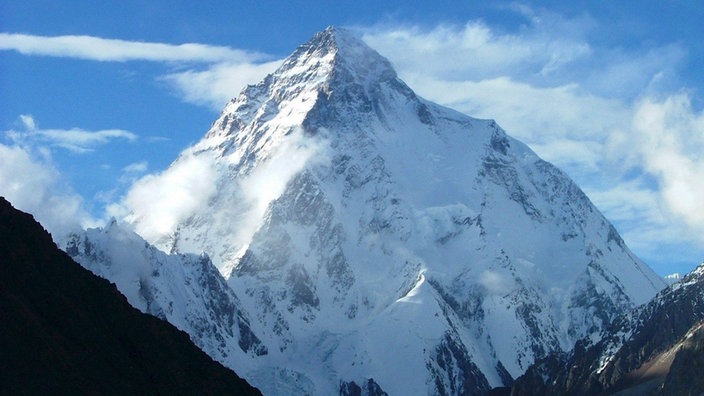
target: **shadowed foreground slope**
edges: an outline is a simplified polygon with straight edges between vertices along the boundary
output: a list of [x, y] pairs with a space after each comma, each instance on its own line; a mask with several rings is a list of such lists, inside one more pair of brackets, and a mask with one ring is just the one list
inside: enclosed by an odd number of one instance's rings
[[260, 395], [258, 391], [231, 371], [213, 360], [191, 343], [187, 335], [165, 322], [133, 309], [112, 284], [90, 273], [57, 248], [48, 233], [28, 214], [16, 210], [4, 198], [0, 198], [0, 394], [207, 394]]

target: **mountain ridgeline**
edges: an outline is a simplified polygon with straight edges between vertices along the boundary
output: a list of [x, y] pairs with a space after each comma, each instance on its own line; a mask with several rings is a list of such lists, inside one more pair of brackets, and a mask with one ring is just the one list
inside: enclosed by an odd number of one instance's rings
[[75, 395], [90, 394], [114, 395], [137, 394], [163, 394], [258, 395], [262, 394], [230, 370], [217, 363], [191, 343], [187, 335], [164, 321], [140, 313], [128, 304], [123, 295], [109, 282], [94, 275], [76, 263], [65, 253], [58, 249], [47, 232], [28, 214], [16, 210], [5, 199], [0, 197], [0, 394], [12, 395], [67, 394]]
[[[163, 175], [173, 175], [197, 163], [213, 190], [201, 191], [167, 228], [137, 208], [118, 223], [68, 238], [64, 247], [78, 262], [115, 282], [135, 307], [173, 322], [216, 360], [234, 369], [267, 395], [339, 394], [425, 394], [442, 395], [483, 394], [498, 386], [508, 386], [535, 361], [554, 353], [564, 353], [583, 337], [597, 338], [611, 321], [653, 298], [666, 284], [628, 250], [618, 233], [567, 175], [506, 134], [494, 121], [475, 119], [422, 99], [400, 80], [389, 62], [348, 31], [329, 27], [295, 50], [276, 71], [232, 100], [202, 139], [184, 151]], [[131, 251], [128, 261], [121, 252]], [[154, 197], [169, 200], [182, 197]]]

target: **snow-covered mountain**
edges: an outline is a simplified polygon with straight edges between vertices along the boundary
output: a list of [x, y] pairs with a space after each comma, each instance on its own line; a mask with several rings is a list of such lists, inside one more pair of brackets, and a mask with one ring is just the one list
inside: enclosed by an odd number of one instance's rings
[[[482, 394], [493, 386], [507, 385], [537, 358], [570, 348], [578, 338], [598, 335], [606, 322], [655, 296], [665, 283], [630, 252], [617, 232], [566, 174], [538, 157], [527, 146], [508, 136], [494, 121], [475, 119], [421, 99], [399, 78], [388, 61], [344, 29], [328, 28], [297, 49], [278, 70], [231, 101], [201, 141], [184, 151], [160, 180], [175, 180], [184, 169], [198, 168], [198, 188], [173, 206], [180, 197], [152, 197], [155, 208], [179, 208], [169, 218], [136, 208], [124, 220], [153, 245], [174, 254], [206, 252], [231, 288], [200, 291], [192, 314], [212, 321], [200, 311], [224, 298], [258, 342], [250, 352], [228, 341], [221, 350], [197, 339], [225, 332], [234, 339], [243, 336], [220, 322], [204, 335], [193, 325], [182, 326], [209, 354], [226, 364], [234, 353], [252, 362], [251, 367], [233, 367], [265, 394], [382, 394]], [[160, 270], [141, 272], [125, 293], [138, 293], [138, 283], [150, 284], [148, 296], [175, 295], [173, 282], [192, 282], [185, 277], [160, 278]], [[111, 262], [96, 258], [87, 264], [99, 274], [118, 281], [124, 274], [103, 268]], [[109, 244], [106, 231], [93, 231], [74, 246]], [[189, 258], [165, 266], [194, 267]], [[169, 311], [161, 301], [155, 314]]]

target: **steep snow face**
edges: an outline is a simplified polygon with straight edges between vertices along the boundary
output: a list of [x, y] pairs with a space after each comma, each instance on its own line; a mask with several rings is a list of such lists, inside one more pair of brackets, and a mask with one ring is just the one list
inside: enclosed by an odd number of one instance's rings
[[267, 354], [267, 348], [252, 331], [249, 320], [238, 299], [206, 255], [168, 255], [150, 245], [135, 233], [128, 231], [113, 221], [105, 229], [90, 229], [80, 234], [71, 234], [64, 242], [63, 249], [83, 266], [99, 276], [111, 280], [134, 308], [166, 320], [190, 335], [193, 342], [215, 359], [236, 370], [246, 370], [253, 364], [249, 361]]
[[[616, 315], [650, 299], [665, 283], [629, 251], [614, 228], [564, 173], [536, 156], [528, 147], [508, 136], [494, 121], [474, 119], [418, 98], [396, 75], [389, 62], [344, 30], [329, 28], [296, 50], [276, 72], [229, 103], [203, 140], [187, 150], [183, 156], [213, 158], [215, 194], [170, 229], [150, 239], [161, 248], [173, 252], [207, 252], [239, 298], [268, 353], [247, 378], [266, 394], [343, 394], [342, 384], [372, 384], [391, 394], [474, 394], [509, 382], [547, 352], [569, 348], [580, 337], [595, 334]], [[137, 212], [128, 217], [137, 230], [150, 227]]]

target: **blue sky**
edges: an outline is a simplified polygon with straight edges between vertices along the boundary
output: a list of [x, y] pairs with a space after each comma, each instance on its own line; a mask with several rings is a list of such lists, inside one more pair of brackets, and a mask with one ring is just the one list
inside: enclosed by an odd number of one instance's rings
[[228, 99], [237, 95], [246, 83], [255, 83], [293, 50], [328, 25], [349, 27], [394, 64], [400, 75], [420, 95], [476, 117], [496, 119], [507, 132], [530, 145], [540, 155], [568, 172], [615, 225], [634, 252], [661, 274], [688, 271], [704, 259], [704, 61], [704, 4], [696, 1], [475, 2], [339, 1], [242, 2], [222, 1], [183, 2], [179, 1], [3, 1], [0, 9], [0, 193], [20, 208], [32, 212], [55, 233], [76, 225], [100, 225], [136, 180], [165, 169], [181, 150], [202, 137]]

